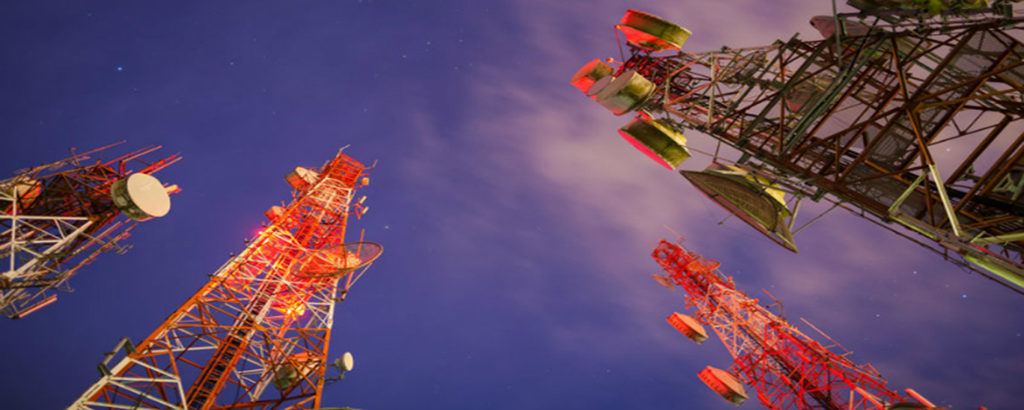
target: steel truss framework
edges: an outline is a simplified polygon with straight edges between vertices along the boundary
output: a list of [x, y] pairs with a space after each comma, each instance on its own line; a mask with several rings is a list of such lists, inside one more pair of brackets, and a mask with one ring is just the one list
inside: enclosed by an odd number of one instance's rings
[[366, 167], [340, 152], [319, 170], [319, 179], [307, 188], [296, 190], [292, 201], [272, 223], [258, 234], [241, 254], [232, 258], [211, 276], [211, 280], [166, 319], [153, 333], [137, 346], [127, 345], [124, 357], [112, 368], [101, 365], [102, 378], [85, 392], [70, 408], [319, 408], [336, 297], [339, 290], [344, 294], [365, 271], [365, 267], [339, 275], [321, 275], [330, 257], [342, 251], [349, 213], [360, 214], [361, 203], [350, 203], [356, 184], [365, 174]]
[[754, 387], [762, 404], [772, 409], [883, 409], [895, 403], [906, 401], [898, 394], [887, 389], [881, 375], [870, 365], [856, 365], [847, 358], [848, 352], [837, 354], [818, 343], [735, 287], [731, 279], [724, 278], [718, 271], [719, 262], [705, 259], [679, 245], [662, 240], [655, 249], [652, 255], [673, 283], [684, 289], [687, 308], [695, 309], [695, 318], [703, 324], [711, 327], [734, 358], [733, 372], [739, 375], [744, 382]]
[[152, 174], [179, 160], [177, 154], [153, 163], [143, 160], [143, 156], [160, 148], [148, 147], [108, 161], [89, 158], [112, 145], [18, 172], [16, 177], [0, 181], [0, 258], [6, 266], [0, 277], [0, 311], [10, 319], [21, 318], [55, 301], [57, 290], [71, 291], [67, 281], [83, 266], [105, 251], [123, 252], [127, 248], [119, 242], [128, 237], [135, 223], [118, 217], [119, 212], [110, 195], [110, 185], [132, 173], [130, 166], [143, 166], [138, 172]]
[[[1020, 96], [1024, 86], [1024, 44], [1012, 36], [1024, 26], [1022, 18], [978, 18], [895, 25], [845, 19], [845, 24], [859, 24], [865, 33], [856, 37], [838, 34], [821, 41], [790, 40], [760, 47], [658, 56], [635, 47], [618, 72], [635, 69], [658, 87], [643, 109], [682, 127], [697, 129], [741, 151], [743, 155], [734, 161], [747, 164], [800, 197], [825, 198], [876, 222], [895, 221], [932, 240], [919, 243], [985, 275], [1024, 287], [1024, 195], [1024, 105]], [[957, 254], [985, 269], [965, 263]]]

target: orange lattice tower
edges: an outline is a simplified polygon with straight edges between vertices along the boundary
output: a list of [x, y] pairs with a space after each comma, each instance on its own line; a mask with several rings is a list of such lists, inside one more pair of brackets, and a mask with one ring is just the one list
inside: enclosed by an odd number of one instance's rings
[[78, 408], [309, 408], [319, 407], [327, 363], [327, 356], [335, 302], [342, 299], [382, 249], [379, 244], [367, 242], [344, 243], [348, 215], [365, 215], [364, 198], [353, 202], [354, 190], [369, 183], [365, 166], [340, 152], [320, 169], [297, 168], [285, 178], [295, 189], [291, 204], [271, 207], [266, 214], [271, 221], [240, 255], [233, 257], [212, 276], [211, 280], [166, 319], [151, 335], [135, 347], [124, 340], [114, 352], [124, 347], [124, 357], [112, 367], [107, 367], [110, 357], [99, 367], [103, 377], [85, 392], [71, 407]]

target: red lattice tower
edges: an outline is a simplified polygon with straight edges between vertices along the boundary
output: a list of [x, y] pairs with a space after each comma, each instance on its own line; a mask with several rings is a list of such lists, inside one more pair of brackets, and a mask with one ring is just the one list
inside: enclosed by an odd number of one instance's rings
[[[119, 242], [128, 237], [136, 222], [162, 216], [168, 212], [170, 205], [168, 194], [178, 191], [177, 186], [164, 187], [152, 174], [180, 160], [177, 154], [155, 162], [144, 161], [144, 156], [155, 151], [161, 147], [147, 147], [107, 161], [98, 158], [98, 153], [121, 143], [111, 145], [83, 153], [74, 153], [66, 159], [18, 171], [14, 177], [0, 181], [0, 258], [6, 266], [0, 269], [0, 311], [10, 319], [21, 318], [56, 301], [58, 290], [70, 290], [68, 280], [84, 265], [95, 259], [101, 252], [115, 250], [122, 253], [128, 248]], [[137, 171], [130, 171], [134, 167], [142, 167]]]
[[367, 242], [344, 243], [348, 215], [362, 216], [367, 210], [362, 200], [352, 201], [355, 189], [369, 183], [365, 166], [340, 152], [320, 169], [297, 168], [285, 178], [295, 189], [291, 204], [266, 211], [270, 222], [240, 255], [233, 257], [212, 276], [210, 281], [165, 320], [151, 335], [135, 347], [124, 340], [111, 355], [124, 348], [124, 357], [110, 369], [110, 357], [99, 367], [103, 377], [83, 394], [70, 408], [85, 408], [313, 408], [320, 407], [335, 302], [343, 299], [353, 284], [380, 253], [380, 245]]
[[[725, 278], [718, 271], [719, 262], [706, 259], [675, 244], [662, 240], [652, 255], [668, 275], [654, 277], [666, 287], [680, 286], [684, 291], [687, 307], [695, 309], [694, 317], [676, 313], [667, 319], [672, 325], [699, 344], [708, 337], [702, 325], [711, 326], [735, 360], [730, 373], [710, 367], [700, 373], [700, 378], [728, 401], [738, 404], [748, 397], [739, 381], [754, 386], [761, 403], [772, 409], [884, 409], [907, 400], [885, 386], [886, 382], [871, 365], [856, 365], [844, 356], [849, 353], [837, 354], [819, 344], [736, 288], [731, 278]], [[929, 406], [934, 406], [908, 388], [907, 395]]]

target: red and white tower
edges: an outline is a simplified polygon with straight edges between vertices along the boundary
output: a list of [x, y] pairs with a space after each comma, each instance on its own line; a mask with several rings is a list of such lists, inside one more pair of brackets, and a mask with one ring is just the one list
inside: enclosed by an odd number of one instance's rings
[[[136, 222], [164, 216], [170, 209], [169, 193], [177, 192], [177, 186], [166, 187], [150, 175], [181, 159], [177, 154], [152, 163], [142, 158], [160, 147], [147, 147], [107, 161], [98, 158], [98, 154], [118, 143], [83, 153], [73, 153], [69, 158], [19, 171], [16, 176], [0, 181], [0, 258], [5, 266], [0, 267], [0, 310], [10, 319], [21, 318], [56, 301], [56, 290], [69, 290], [68, 279], [103, 251], [126, 251], [120, 242], [126, 238]], [[134, 167], [140, 167], [139, 171], [130, 171]], [[122, 213], [128, 218], [117, 218]]]
[[[336, 300], [341, 300], [382, 250], [379, 244], [367, 242], [344, 242], [349, 214], [361, 217], [367, 210], [363, 198], [353, 201], [355, 189], [369, 184], [365, 166], [340, 152], [319, 169], [296, 168], [285, 179], [295, 188], [290, 205], [272, 207], [265, 213], [272, 222], [252, 240], [247, 248], [211, 275], [211, 280], [168, 317], [153, 333], [136, 346], [124, 340], [99, 368], [103, 377], [70, 406], [75, 409], [92, 408], [319, 408], [328, 362], [327, 356]], [[123, 347], [124, 356], [111, 367], [106, 366]], [[338, 367], [350, 368], [352, 359], [338, 360]]]
[[[668, 275], [655, 277], [658, 282], [672, 290], [676, 285], [684, 290], [687, 308], [694, 308], [693, 317], [676, 312], [667, 319], [672, 326], [699, 344], [709, 337], [703, 326], [711, 326], [735, 360], [730, 372], [709, 366], [699, 373], [701, 380], [729, 401], [738, 404], [748, 398], [742, 383], [753, 386], [761, 403], [771, 409], [880, 409], [901, 408], [897, 404], [909, 402], [911, 398], [929, 408], [935, 406], [911, 389], [906, 389], [906, 397], [887, 388], [881, 375], [870, 365], [856, 365], [847, 358], [848, 352], [836, 353], [824, 347], [735, 287], [733, 281], [718, 272], [719, 262], [707, 259], [663, 239], [651, 254]], [[835, 349], [843, 349], [830, 339]]]

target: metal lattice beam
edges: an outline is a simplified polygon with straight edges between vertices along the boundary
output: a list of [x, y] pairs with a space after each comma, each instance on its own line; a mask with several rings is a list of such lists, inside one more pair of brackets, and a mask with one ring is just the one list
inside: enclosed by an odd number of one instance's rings
[[695, 310], [694, 318], [704, 325], [711, 327], [734, 359], [733, 371], [746, 383], [754, 387], [762, 404], [771, 409], [879, 409], [905, 400], [897, 393], [888, 389], [885, 380], [869, 365], [856, 365], [846, 357], [848, 352], [837, 353], [824, 347], [735, 287], [734, 283], [718, 272], [718, 262], [704, 259], [698, 254], [686, 250], [680, 245], [662, 240], [651, 255], [664, 270], [667, 279], [684, 290], [686, 306]]
[[273, 223], [259, 232], [244, 251], [220, 267], [207, 283], [116, 365], [114, 369], [86, 391], [70, 408], [114, 408], [152, 402], [179, 408], [318, 408], [325, 376], [334, 309], [339, 292], [346, 293], [377, 254], [363, 253], [362, 246], [347, 249], [344, 240], [349, 215], [365, 213], [360, 201], [352, 202], [353, 190], [367, 182], [364, 165], [339, 152], [337, 156], [315, 172], [300, 168], [288, 178], [296, 189], [292, 203], [274, 213], [267, 212]]
[[90, 157], [110, 146], [80, 154], [75, 154], [67, 159], [20, 171], [14, 177], [0, 181], [0, 267], [0, 311], [10, 319], [21, 318], [55, 301], [59, 290], [69, 290], [68, 280], [83, 266], [105, 251], [125, 252], [126, 248], [122, 243], [136, 223], [120, 216], [111, 196], [112, 184], [132, 174], [131, 167], [141, 165], [139, 173], [152, 174], [179, 160], [177, 154], [156, 162], [143, 162], [142, 157], [160, 147], [145, 148], [105, 162], [97, 159], [94, 163]]
[[[642, 116], [676, 127], [696, 129], [740, 151], [740, 158], [715, 157], [715, 161], [740, 164], [752, 173], [796, 196], [833, 202], [902, 235], [920, 235], [914, 240], [957, 264], [971, 268], [1024, 294], [1024, 79], [1024, 44], [1017, 39], [1024, 26], [1024, 17], [994, 17], [981, 13], [920, 21], [857, 20], [851, 16], [833, 16], [845, 30], [823, 31], [824, 40], [806, 41], [794, 38], [767, 46], [696, 53], [655, 51], [630, 43], [631, 56], [609, 75], [619, 78], [637, 73], [654, 87], [635, 108]], [[603, 105], [618, 97], [588, 90]]]

